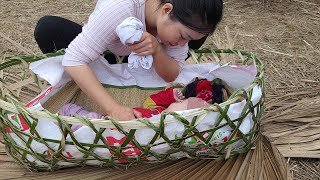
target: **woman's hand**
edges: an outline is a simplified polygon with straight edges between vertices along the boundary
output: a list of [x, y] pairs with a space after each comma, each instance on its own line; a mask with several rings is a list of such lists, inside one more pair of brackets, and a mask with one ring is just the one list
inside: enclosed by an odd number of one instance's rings
[[121, 105], [110, 96], [98, 80], [95, 75], [91, 69], [88, 65], [82, 65], [80, 66], [69, 66], [65, 67], [65, 69], [78, 85], [85, 93], [87, 95], [100, 107], [103, 109], [106, 114], [118, 120], [130, 120], [138, 118], [140, 118], [142, 114], [137, 111]]
[[141, 118], [141, 113], [135, 110], [124, 106], [118, 105], [117, 105], [113, 107], [111, 111], [108, 115], [117, 120], [121, 121], [132, 120], [137, 118]]
[[181, 102], [181, 101], [185, 100], [185, 97], [180, 89], [175, 88], [174, 90], [173, 88], [173, 94], [174, 98], [177, 102]]
[[130, 50], [140, 56], [152, 55], [160, 51], [161, 51], [161, 46], [157, 40], [154, 36], [147, 32], [144, 32], [142, 35], [141, 39], [137, 42], [135, 44], [129, 45], [128, 46]]
[[160, 77], [167, 82], [171, 82], [175, 80], [179, 74], [180, 70], [180, 67], [177, 61], [174, 61], [171, 57], [167, 55], [166, 51], [162, 48], [162, 46], [155, 37], [151, 34], [147, 32], [144, 32], [140, 40], [134, 44], [128, 46], [130, 50], [140, 56], [143, 56], [152, 55], [153, 59], [153, 63], [152, 65]]

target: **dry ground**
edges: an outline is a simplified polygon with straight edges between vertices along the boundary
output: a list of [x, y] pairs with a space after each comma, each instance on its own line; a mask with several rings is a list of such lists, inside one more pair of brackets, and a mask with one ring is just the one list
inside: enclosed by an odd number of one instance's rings
[[[320, 76], [320, 3], [318, 0], [255, 0], [250, 1], [244, 0], [225, 0], [225, 12], [223, 21], [217, 30], [216, 36], [208, 39], [205, 45], [206, 47], [233, 48], [257, 52], [258, 55], [266, 65], [266, 104], [277, 98], [292, 92], [295, 96], [291, 96], [290, 102], [293, 103], [304, 98], [319, 98]], [[0, 3], [0, 56], [7, 54], [11, 55], [24, 54], [28, 54], [39, 51], [33, 38], [33, 30], [37, 21], [41, 16], [48, 15], [54, 15], [61, 16], [82, 24], [86, 22], [89, 14], [93, 9], [95, 2], [91, 0], [58, 0], [54, 1], [44, 0], [2, 0]], [[320, 161], [317, 159], [288, 159], [293, 174], [295, 179], [320, 179]], [[266, 113], [266, 117], [270, 117], [275, 110], [281, 106], [285, 106], [288, 101], [281, 104], [267, 106]], [[265, 122], [263, 129], [268, 135], [268, 123]], [[307, 108], [302, 113], [306, 114], [310, 113]], [[313, 116], [320, 117], [318, 110]], [[294, 94], [299, 92], [305, 92], [300, 95]], [[268, 118], [263, 119], [267, 122]]]

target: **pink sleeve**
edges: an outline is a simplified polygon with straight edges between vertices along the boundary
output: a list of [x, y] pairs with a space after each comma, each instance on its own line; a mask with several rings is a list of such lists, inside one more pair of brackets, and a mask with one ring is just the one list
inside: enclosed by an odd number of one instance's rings
[[93, 12], [90, 16], [87, 24], [82, 28], [82, 32], [72, 41], [66, 50], [62, 63], [63, 66], [76, 66], [86, 64], [99, 58], [102, 53], [118, 39], [118, 37], [115, 32], [116, 26], [129, 16], [134, 16], [132, 12], [134, 12], [133, 8], [132, 3], [127, 3], [131, 1], [113, 0], [106, 0], [105, 2], [99, 3]]

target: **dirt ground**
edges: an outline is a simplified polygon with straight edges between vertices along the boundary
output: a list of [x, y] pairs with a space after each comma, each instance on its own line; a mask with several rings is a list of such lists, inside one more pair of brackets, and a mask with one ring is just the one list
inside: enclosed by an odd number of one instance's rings
[[[256, 52], [258, 56], [266, 64], [266, 103], [276, 97], [292, 93], [320, 88], [320, 2], [316, 0], [224, 0], [225, 8], [224, 17], [215, 34], [207, 40], [204, 47], [233, 48]], [[94, 7], [95, 1], [89, 0], [21, 0], [17, 1], [11, 0], [1, 0], [0, 5], [0, 56], [9, 55], [27, 54], [40, 52], [33, 37], [33, 31], [36, 23], [39, 18], [45, 15], [54, 15], [61, 16], [79, 23], [84, 24]], [[320, 160], [316, 159], [308, 159], [292, 158], [287, 160], [290, 165], [290, 169], [295, 179], [320, 179]], [[320, 93], [306, 94], [309, 98], [319, 97]], [[297, 100], [302, 97], [296, 97]]]

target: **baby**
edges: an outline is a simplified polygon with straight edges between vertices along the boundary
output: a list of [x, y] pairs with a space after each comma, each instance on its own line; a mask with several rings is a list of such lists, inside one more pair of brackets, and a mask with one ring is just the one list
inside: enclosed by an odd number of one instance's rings
[[[149, 118], [160, 113], [165, 112], [178, 111], [199, 108], [211, 106], [208, 102], [216, 103], [220, 103], [227, 99], [227, 94], [224, 85], [221, 84], [214, 81], [210, 81], [203, 79], [196, 78], [188, 84], [183, 92], [177, 88], [168, 87], [164, 90], [157, 92], [159, 93], [153, 94], [147, 98], [143, 104], [143, 108], [139, 107], [132, 108], [141, 113], [143, 118]], [[81, 107], [74, 104], [67, 104], [59, 110], [59, 115], [70, 116], [77, 115], [81, 116], [85, 116], [91, 118], [99, 119], [104, 117], [104, 115], [93, 112], [90, 112]]]
[[[159, 114], [164, 111], [167, 112], [184, 110], [197, 108], [206, 107], [210, 106], [210, 104], [200, 98], [194, 97], [190, 97], [186, 99], [180, 89], [174, 88], [169, 87], [169, 88], [152, 95], [146, 99], [144, 103], [142, 108], [138, 107], [132, 108], [141, 113], [143, 118], [149, 118], [155, 115]], [[104, 115], [98, 113], [92, 112], [87, 111], [86, 109], [75, 104], [70, 103], [65, 105], [59, 110], [59, 114], [65, 116], [71, 116], [75, 115], [84, 116], [91, 118], [99, 119], [104, 117]]]

